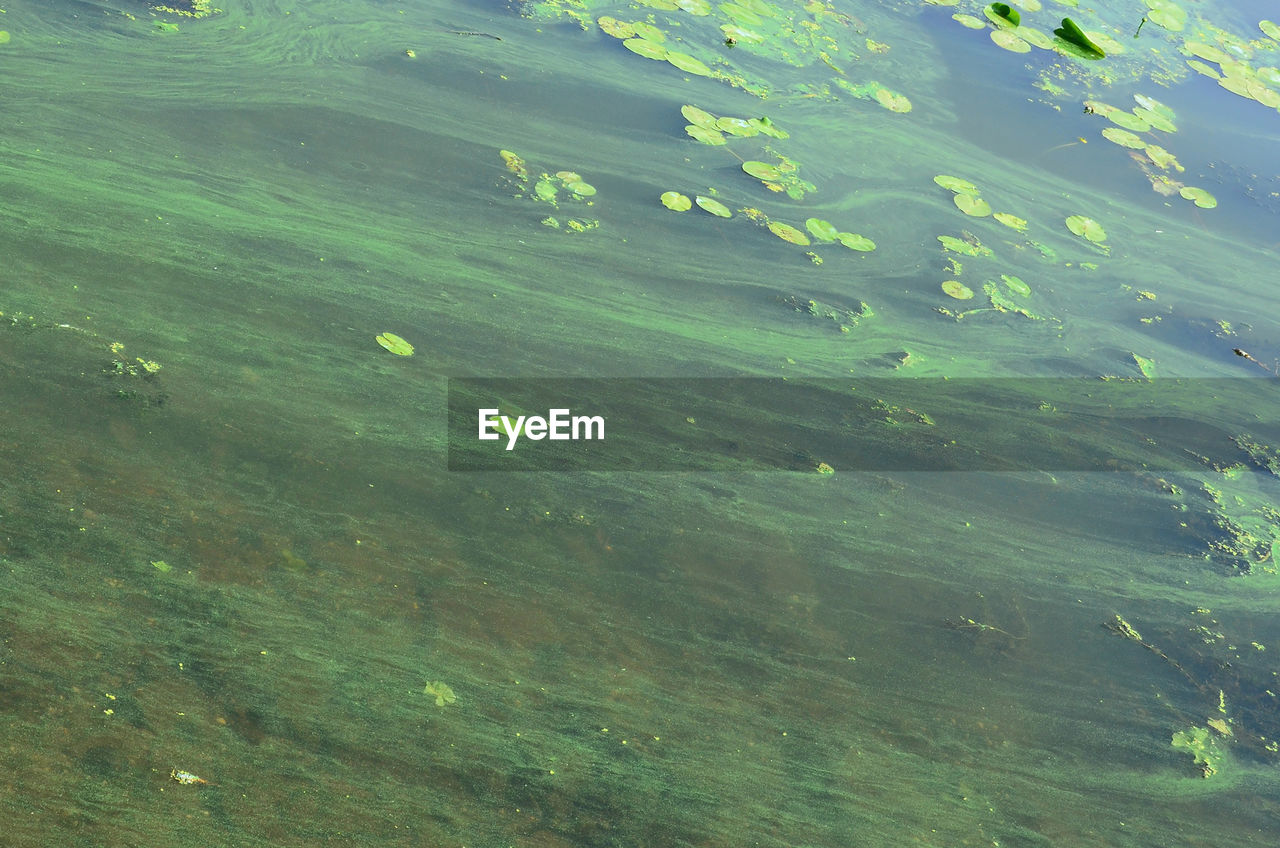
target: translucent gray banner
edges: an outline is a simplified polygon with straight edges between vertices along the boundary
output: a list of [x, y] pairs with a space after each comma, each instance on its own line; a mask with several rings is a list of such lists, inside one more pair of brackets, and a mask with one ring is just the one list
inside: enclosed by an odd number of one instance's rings
[[1235, 465], [1280, 472], [1280, 390], [1280, 380], [1268, 379], [854, 379], [840, 380], [613, 378], [580, 379], [454, 378], [449, 380], [448, 463], [452, 471], [706, 471], [710, 470], [881, 471], [1165, 471]]

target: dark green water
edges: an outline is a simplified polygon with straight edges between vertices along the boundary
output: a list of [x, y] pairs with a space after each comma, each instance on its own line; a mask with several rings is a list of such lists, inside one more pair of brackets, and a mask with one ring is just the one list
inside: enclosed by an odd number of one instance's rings
[[[1280, 48], [1257, 27], [1265, 8], [1191, 6], [1182, 32], [1139, 23], [1145, 4], [1023, 11], [1023, 25], [1049, 34], [1065, 14], [1127, 48], [1096, 63], [1037, 48], [1017, 55], [951, 18], [983, 7], [880, 1], [673, 8], [426, 2], [226, 2], [205, 20], [152, 12], [144, 2], [8, 2], [0, 47], [0, 739], [0, 845], [1061, 846], [1274, 845], [1280, 829], [1277, 578], [1272, 545], [1280, 546], [1280, 455], [1270, 445], [1276, 386], [1277, 111], [1187, 67], [1196, 42], [1229, 52], [1265, 102]], [[824, 457], [797, 450], [797, 472], [450, 473], [445, 449], [448, 377], [757, 377], [834, 380], [1043, 377], [1162, 377], [1257, 377], [1255, 399], [1211, 382], [1180, 416], [1231, 435], [1189, 453], [1159, 429], [1160, 450], [1188, 457], [1175, 468], [1001, 473], [816, 472]], [[1084, 100], [1131, 110], [1135, 92], [1169, 106], [1178, 129], [1137, 134], [1177, 155], [1182, 171], [1134, 162]], [[988, 412], [978, 400], [950, 409], [925, 397], [854, 424], [914, 444]], [[722, 78], [699, 76], [633, 53], [589, 22], [603, 15], [651, 23]], [[684, 134], [686, 103], [720, 116], [769, 117], [789, 138], [746, 137], [709, 147]], [[741, 209], [802, 229], [814, 217], [874, 240], [875, 251], [785, 243]], [[1026, 219], [1026, 232], [959, 211], [937, 174], [971, 180], [994, 209]], [[742, 160], [778, 161], [783, 154], [815, 189], [792, 199], [742, 172]], [[540, 174], [571, 169], [598, 190], [588, 206], [559, 185], [555, 208], [532, 197]], [[1110, 455], [1113, 433], [1027, 401], [1065, 433]], [[735, 217], [666, 210], [658, 196], [715, 192]], [[1216, 209], [1151, 190], [1160, 177], [1213, 192]], [[1211, 776], [1171, 739], [1208, 733]], [[1066, 228], [1069, 215], [1092, 217], [1107, 233], [1102, 248]], [[872, 80], [912, 105], [894, 113], [866, 93]], [[397, 358], [374, 341], [389, 330], [417, 347]], [[723, 44], [730, 17], [764, 41]], [[946, 251], [939, 235], [991, 249], [986, 257]], [[532, 174], [522, 186], [498, 152], [514, 151]], [[976, 293], [960, 302], [939, 288], [953, 278]], [[442, 706], [423, 687], [438, 681], [457, 695]], [[171, 769], [197, 774], [210, 785], [180, 785]], [[1032, 293], [1014, 294], [1000, 274], [1022, 278]]]

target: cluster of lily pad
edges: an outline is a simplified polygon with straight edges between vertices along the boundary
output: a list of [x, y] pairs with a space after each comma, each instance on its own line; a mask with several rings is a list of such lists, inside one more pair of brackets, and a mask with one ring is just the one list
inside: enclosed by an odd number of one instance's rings
[[[854, 251], [867, 252], [875, 250], [875, 242], [863, 235], [841, 230], [826, 220], [813, 217], [806, 219], [804, 230], [781, 221], [774, 220], [758, 209], [744, 208], [739, 210], [745, 217], [763, 227], [782, 240], [801, 246], [810, 246], [814, 239], [820, 243], [838, 243]], [[695, 204], [704, 211], [721, 218], [732, 218], [732, 211], [720, 201], [706, 195], [697, 195], [692, 200], [686, 195], [675, 190], [662, 193], [659, 200], [667, 209], [678, 212], [689, 211]], [[816, 264], [821, 264], [821, 259], [811, 255]]]
[[983, 199], [977, 186], [968, 180], [948, 175], [936, 175], [933, 180], [937, 185], [953, 193], [953, 201], [958, 208], [967, 215], [974, 217], [983, 217], [990, 216], [1006, 226], [1021, 232], [1026, 230], [1028, 223], [1025, 219], [1007, 212], [993, 212], [988, 202]]
[[665, 61], [683, 72], [699, 76], [711, 77], [715, 74], [710, 67], [697, 58], [685, 52], [673, 49], [666, 44], [667, 37], [665, 32], [653, 24], [643, 21], [624, 22], [609, 16], [603, 16], [597, 19], [597, 23], [605, 34], [621, 40], [624, 47], [640, 56], [658, 61]]
[[727, 143], [726, 135], [736, 137], [753, 137], [761, 134], [778, 139], [788, 139], [790, 134], [777, 126], [767, 117], [750, 118], [746, 119], [726, 116], [718, 116], [690, 104], [685, 104], [681, 110], [682, 114], [689, 123], [685, 128], [686, 133], [699, 142], [717, 147]]
[[[514, 197], [524, 197], [558, 208], [561, 200], [592, 206], [597, 190], [576, 172], [567, 170], [558, 171], [553, 174], [544, 171], [534, 180], [525, 160], [514, 152], [503, 149], [499, 153], [510, 176], [510, 183], [515, 189]], [[571, 218], [563, 225], [566, 232], [584, 232], [599, 226], [599, 220]], [[557, 229], [561, 228], [560, 221], [552, 216], [541, 220], [544, 225]]]
[[1185, 172], [1185, 168], [1169, 150], [1158, 144], [1146, 140], [1136, 133], [1154, 130], [1169, 133], [1176, 133], [1175, 115], [1172, 109], [1151, 97], [1141, 94], [1134, 94], [1137, 105], [1130, 112], [1094, 99], [1086, 101], [1084, 106], [1088, 112], [1105, 118], [1115, 125], [1102, 130], [1101, 134], [1107, 140], [1122, 147], [1141, 152], [1132, 154], [1148, 178], [1155, 192], [1168, 196], [1176, 194], [1193, 201], [1202, 208], [1214, 208], [1217, 200], [1207, 191], [1201, 188], [1187, 186], [1169, 176], [1168, 171]]
[[859, 84], [854, 84], [845, 79], [839, 77], [834, 80], [836, 84], [854, 96], [862, 99], [874, 101], [887, 110], [897, 113], [906, 113], [912, 111], [912, 103], [906, 96], [896, 92], [876, 81]]
[[801, 179], [798, 174], [799, 165], [793, 160], [766, 147], [765, 151], [771, 153], [778, 161], [777, 165], [755, 160], [744, 161], [741, 167], [744, 172], [760, 180], [765, 187], [774, 192], [783, 192], [794, 200], [801, 200], [806, 193], [815, 191], [816, 187], [812, 182]]
[[[975, 30], [993, 26], [989, 33], [991, 40], [998, 46], [1011, 52], [1026, 53], [1034, 47], [1092, 60], [1104, 58], [1111, 49], [1123, 49], [1103, 32], [1085, 32], [1072, 18], [1062, 18], [1059, 26], [1053, 30], [1053, 38], [1041, 30], [1024, 24], [1019, 10], [1005, 3], [993, 3], [984, 8], [985, 20], [966, 13], [953, 14], [953, 18], [964, 26]], [[1042, 7], [1039, 0], [1024, 0], [1020, 5], [1025, 12], [1038, 12]], [[933, 5], [956, 5], [951, 2], [928, 0]]]

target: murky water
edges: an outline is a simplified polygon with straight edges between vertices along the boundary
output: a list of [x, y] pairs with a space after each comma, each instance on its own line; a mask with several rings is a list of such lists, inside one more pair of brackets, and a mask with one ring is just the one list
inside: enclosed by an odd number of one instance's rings
[[[1125, 49], [1097, 61], [997, 48], [981, 3], [513, 4], [229, 1], [203, 20], [152, 10], [145, 2], [16, 2], [0, 16], [0, 229], [6, 265], [0, 275], [0, 707], [5, 838], [13, 845], [1002, 845], [1274, 845], [1279, 826], [1275, 543], [1280, 543], [1280, 456], [1274, 431], [1278, 115], [1267, 103], [1280, 47], [1259, 28], [1266, 4], [1186, 8], [1183, 31], [1139, 24], [1147, 5], [1022, 4], [1022, 26], [1049, 35], [1065, 14]], [[848, 400], [790, 414], [764, 402], [736, 408], [713, 380], [705, 397], [646, 417], [646, 434], [672, 432], [672, 465], [705, 470], [706, 447], [723, 471], [451, 472], [447, 381], [463, 377], [780, 377]], [[1169, 107], [1176, 129], [1134, 133], [1178, 157], [1168, 167], [1103, 137], [1109, 107], [1132, 111], [1135, 93]], [[922, 473], [984, 434], [984, 457], [1117, 456], [1112, 464]], [[686, 135], [685, 105], [782, 129], [708, 146]], [[705, 65], [647, 59], [600, 30], [599, 17], [651, 24], [647, 40]], [[1173, 377], [1212, 378], [1125, 417], [1126, 388]], [[966, 179], [1005, 221], [964, 214], [935, 175]], [[664, 191], [720, 199], [733, 217], [663, 208]], [[809, 218], [873, 240], [870, 252], [819, 239]], [[940, 378], [1013, 379], [996, 392], [943, 393]], [[1253, 82], [1249, 98], [1188, 67], [1188, 58]], [[1034, 380], [1078, 377], [1084, 413]], [[742, 170], [744, 160], [778, 167], [776, 191]], [[1070, 215], [1092, 219], [1106, 236], [1095, 242], [1068, 229]], [[396, 357], [374, 340], [388, 331], [416, 347]], [[878, 380], [921, 379], [913, 394], [889, 394]], [[1186, 186], [1211, 191], [1216, 209], [1180, 197]], [[975, 294], [957, 301], [939, 287], [950, 279]], [[1019, 402], [1018, 417], [996, 411], [994, 396]]]

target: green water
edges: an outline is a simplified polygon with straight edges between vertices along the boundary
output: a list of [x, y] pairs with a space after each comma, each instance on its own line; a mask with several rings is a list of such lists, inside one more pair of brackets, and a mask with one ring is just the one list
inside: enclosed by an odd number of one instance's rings
[[[950, 17], [982, 6], [860, 2], [691, 11], [620, 5], [543, 7], [435, 2], [225, 2], [205, 20], [151, 12], [144, 2], [8, 2], [0, 47], [0, 574], [0, 816], [8, 845], [1066, 846], [1273, 845], [1279, 828], [1276, 582], [1270, 543], [1280, 541], [1280, 484], [1270, 471], [1274, 389], [1277, 112], [1186, 68], [1187, 40], [1230, 46], [1256, 69], [1280, 64], [1257, 24], [1265, 9], [1192, 7], [1183, 33], [1138, 25], [1146, 6], [1023, 11], [1023, 23], [1048, 33], [1068, 14], [1129, 48], [1095, 64], [1040, 49], [1014, 55]], [[1171, 471], [1128, 466], [1114, 473], [817, 473], [818, 455], [797, 472], [501, 474], [446, 470], [447, 377], [780, 377], [796, 379], [1075, 377], [1142, 379], [1145, 361], [1158, 377], [1257, 377], [1257, 408], [1207, 384], [1199, 422], [1240, 428]], [[1185, 171], [1152, 172], [1215, 193], [1217, 209], [1160, 193], [1082, 101], [1132, 109], [1136, 92], [1169, 105], [1179, 130], [1142, 134], [1176, 154]], [[635, 54], [563, 12], [650, 22], [726, 79], [701, 77]], [[721, 116], [768, 117], [790, 135], [702, 145], [685, 135], [685, 103]], [[812, 216], [873, 239], [875, 251], [783, 242], [740, 209], [803, 229]], [[885, 409], [878, 436], [918, 439], [949, 412], [980, 420], [984, 408], [928, 408]], [[1027, 219], [1026, 233], [960, 212], [936, 174], [972, 180], [993, 208]], [[816, 189], [795, 200], [742, 173], [741, 160], [774, 160], [766, 144]], [[598, 189], [591, 201], [537, 202], [532, 183], [569, 169]], [[1169, 740], [1217, 721], [1211, 777]], [[714, 193], [735, 217], [663, 208], [662, 192]], [[723, 43], [729, 13], [771, 34], [762, 45]], [[912, 111], [892, 112], [835, 79], [906, 95]], [[1090, 216], [1106, 229], [1105, 249], [1069, 232], [1067, 216]], [[991, 248], [987, 257], [946, 252], [940, 235]], [[373, 340], [389, 330], [417, 348], [396, 358]], [[806, 302], [867, 314], [842, 326]], [[498, 152], [516, 152], [532, 174], [522, 185]], [[939, 289], [950, 278], [977, 293], [961, 303]], [[457, 695], [441, 706], [423, 688], [438, 680]], [[1001, 273], [1025, 279], [1030, 296], [1008, 294]], [[198, 774], [210, 785], [180, 785], [171, 769]], [[1141, 641], [1109, 630], [1121, 614]]]

